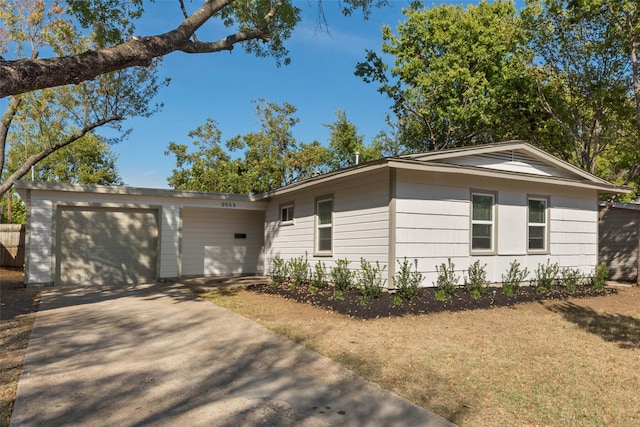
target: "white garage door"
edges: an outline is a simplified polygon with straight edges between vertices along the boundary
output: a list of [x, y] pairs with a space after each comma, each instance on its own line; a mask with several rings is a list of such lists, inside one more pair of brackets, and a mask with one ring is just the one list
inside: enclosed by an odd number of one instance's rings
[[251, 274], [262, 273], [262, 252], [264, 229], [264, 211], [243, 211], [231, 209], [183, 208], [182, 219], [183, 224], [182, 237], [182, 275], [220, 275]]
[[56, 229], [57, 240], [56, 263], [57, 282], [65, 284], [125, 284], [151, 282], [156, 280], [158, 243], [158, 217], [157, 210], [149, 209], [137, 209], [78, 207], [59, 208]]

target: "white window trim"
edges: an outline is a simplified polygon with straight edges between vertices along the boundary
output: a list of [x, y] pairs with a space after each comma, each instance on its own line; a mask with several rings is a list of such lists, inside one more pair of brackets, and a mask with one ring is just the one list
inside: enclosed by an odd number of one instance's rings
[[[526, 238], [527, 252], [530, 253], [541, 254], [545, 254], [549, 253], [549, 197], [533, 196], [527, 196], [527, 228], [526, 232], [527, 240]], [[530, 213], [530, 208], [529, 203], [531, 200], [538, 201], [545, 201], [545, 223], [532, 223], [529, 221]], [[544, 228], [544, 249], [531, 249], [529, 245], [529, 236], [531, 227], [535, 227]]]
[[[470, 216], [469, 243], [470, 253], [473, 255], [495, 255], [497, 252], [496, 244], [497, 238], [497, 226], [496, 228], [497, 220], [497, 193], [485, 191], [472, 191], [470, 198]], [[491, 213], [492, 221], [480, 220], [473, 220], [473, 196], [489, 196], [493, 199]], [[491, 244], [489, 249], [479, 249], [473, 248], [473, 226], [476, 225], [491, 225]]]
[[[280, 225], [294, 225], [295, 221], [295, 208], [293, 203], [286, 203], [288, 204], [284, 204], [280, 205], [279, 210], [279, 221]], [[292, 218], [285, 220], [282, 219], [282, 214], [285, 209], [289, 209], [289, 208], [293, 209], [293, 214]]]
[[[334, 210], [334, 204], [333, 196], [323, 196], [315, 200], [314, 231], [314, 256], [329, 256], [333, 255], [334, 241], [333, 227], [334, 225], [334, 218], [333, 214]], [[331, 214], [331, 222], [328, 224], [319, 224], [319, 215], [318, 213], [319, 203], [330, 201], [332, 205]], [[320, 250], [319, 247], [320, 242], [319, 235], [319, 230], [325, 228], [331, 228], [331, 250]]]

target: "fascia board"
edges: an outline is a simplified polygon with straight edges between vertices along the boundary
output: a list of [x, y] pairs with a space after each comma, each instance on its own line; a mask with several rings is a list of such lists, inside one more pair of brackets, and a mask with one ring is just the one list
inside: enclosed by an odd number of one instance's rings
[[166, 197], [196, 199], [222, 200], [243, 201], [253, 201], [252, 197], [246, 195], [226, 193], [218, 193], [191, 191], [164, 189], [144, 188], [120, 186], [87, 185], [79, 184], [55, 183], [26, 181], [17, 181], [15, 187], [19, 194], [23, 194], [28, 190], [48, 192], [66, 192], [96, 194], [126, 195], [139, 196]]

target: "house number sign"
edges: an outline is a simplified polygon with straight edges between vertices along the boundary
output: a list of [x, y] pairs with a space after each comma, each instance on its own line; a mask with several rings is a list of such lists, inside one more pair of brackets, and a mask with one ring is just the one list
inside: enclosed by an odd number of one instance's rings
[[234, 208], [236, 207], [236, 203], [234, 202], [222, 202], [221, 205], [224, 208]]

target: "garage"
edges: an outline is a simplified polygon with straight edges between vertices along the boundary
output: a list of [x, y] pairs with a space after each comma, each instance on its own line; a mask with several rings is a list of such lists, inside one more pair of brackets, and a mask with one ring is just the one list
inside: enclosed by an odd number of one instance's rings
[[182, 275], [191, 276], [255, 274], [262, 271], [261, 264], [262, 260], [264, 212], [234, 209], [235, 203], [227, 203], [228, 209], [195, 208], [189, 207], [183, 208], [182, 217]]
[[58, 206], [56, 222], [56, 273], [55, 282], [62, 284], [103, 284], [116, 285], [151, 282], [157, 280], [158, 250], [158, 209], [87, 207], [68, 207]]

